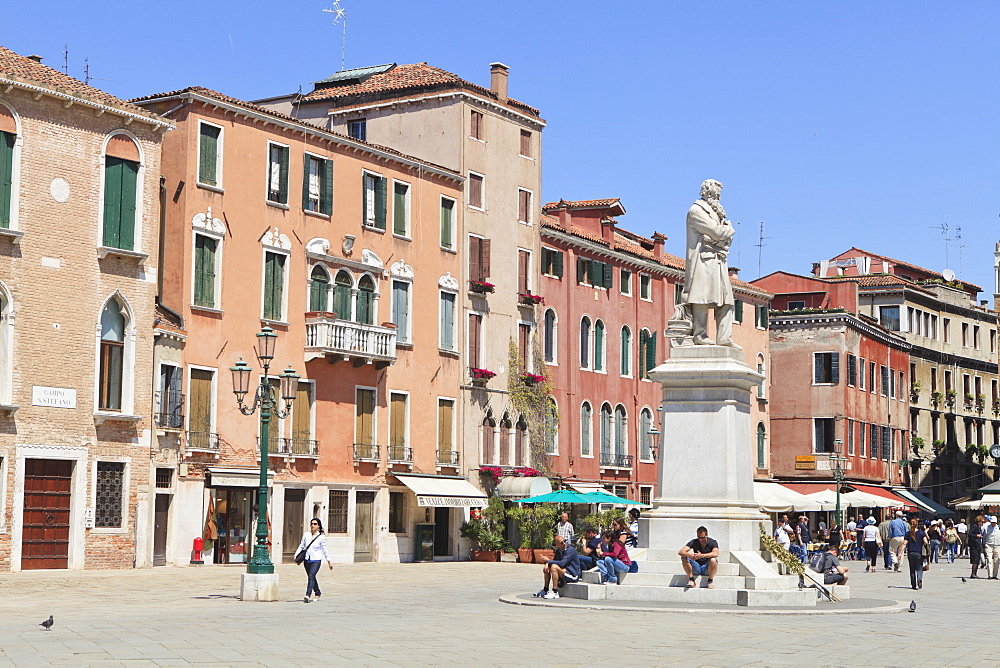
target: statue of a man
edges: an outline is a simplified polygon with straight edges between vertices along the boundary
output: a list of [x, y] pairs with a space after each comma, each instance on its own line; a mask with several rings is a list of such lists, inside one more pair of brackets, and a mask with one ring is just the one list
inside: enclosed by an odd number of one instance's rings
[[708, 336], [707, 323], [709, 309], [714, 309], [718, 344], [739, 348], [732, 340], [732, 327], [735, 304], [728, 270], [727, 257], [735, 230], [726, 218], [726, 214], [720, 202], [722, 184], [716, 180], [708, 179], [701, 184], [700, 198], [689, 209], [687, 215], [687, 246], [685, 283], [680, 302], [690, 310], [693, 342], [698, 345], [716, 345]]

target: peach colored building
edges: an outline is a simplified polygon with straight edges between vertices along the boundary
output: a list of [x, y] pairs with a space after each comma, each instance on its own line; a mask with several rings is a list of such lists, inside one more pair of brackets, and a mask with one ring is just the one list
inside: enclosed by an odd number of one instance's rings
[[162, 134], [173, 124], [42, 64], [40, 57], [23, 57], [0, 46], [0, 570], [133, 568], [149, 565], [144, 518], [151, 502], [150, 424], [153, 307], [158, 263], [158, 183]]
[[[456, 558], [464, 503], [456, 489], [479, 495], [465, 480], [466, 463], [459, 455], [457, 388], [465, 374], [460, 358], [461, 263], [455, 247], [462, 236], [462, 177], [453, 170], [366, 143], [200, 87], [137, 99], [138, 104], [166, 115], [178, 125], [165, 142], [163, 274], [157, 358], [158, 467], [176, 470], [175, 480], [161, 491], [159, 563], [187, 563], [193, 537], [213, 538], [205, 562], [244, 563], [253, 540], [259, 461], [258, 419], [238, 412], [228, 369], [240, 356], [260, 372], [253, 350], [256, 333], [266, 324], [278, 334], [273, 377], [290, 365], [301, 375], [289, 418], [271, 422], [268, 460], [273, 475], [269, 513], [273, 561], [290, 560], [312, 516], [324, 520], [333, 558], [339, 561], [394, 561], [414, 559], [417, 522], [435, 522], [434, 547], [438, 556]], [[426, 486], [442, 490], [433, 500]]]

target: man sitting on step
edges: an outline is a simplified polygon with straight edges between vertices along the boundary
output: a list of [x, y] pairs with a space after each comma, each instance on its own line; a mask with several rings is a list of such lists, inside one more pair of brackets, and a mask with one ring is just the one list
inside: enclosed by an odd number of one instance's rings
[[555, 558], [547, 562], [543, 567], [543, 589], [533, 596], [549, 599], [559, 598], [558, 588], [568, 582], [578, 582], [581, 574], [581, 568], [578, 553], [572, 545], [568, 544], [564, 536], [556, 535], [554, 540], [556, 545]]
[[719, 545], [717, 541], [708, 537], [708, 531], [706, 527], [702, 526], [696, 530], [697, 538], [686, 544], [678, 553], [682, 560], [682, 565], [688, 578], [686, 588], [697, 587], [696, 577], [708, 575], [706, 588], [714, 589], [714, 579], [718, 566]]

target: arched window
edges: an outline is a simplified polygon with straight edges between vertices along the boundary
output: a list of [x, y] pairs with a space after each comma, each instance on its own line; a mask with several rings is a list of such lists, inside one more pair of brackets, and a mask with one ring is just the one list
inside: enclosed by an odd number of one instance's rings
[[103, 225], [102, 246], [134, 251], [137, 222], [136, 209], [141, 192], [140, 169], [140, 156], [139, 147], [127, 134], [119, 133], [111, 136], [106, 143], [104, 159], [104, 170]]
[[592, 437], [592, 408], [589, 402], [584, 401], [581, 407], [581, 427], [580, 431], [581, 435], [581, 456], [588, 457], [592, 457], [593, 453], [592, 446], [593, 446]]
[[766, 468], [766, 429], [762, 421], [757, 424], [756, 437], [756, 452], [757, 468], [761, 469]]
[[600, 421], [600, 453], [601, 465], [610, 465], [612, 462], [612, 410], [610, 405], [606, 403], [601, 406]]
[[558, 438], [559, 416], [557, 404], [553, 398], [549, 397], [546, 408], [545, 421], [545, 427], [546, 441], [545, 448], [546, 454], [558, 454]]
[[525, 466], [529, 464], [526, 456], [528, 443], [527, 424], [523, 416], [517, 421], [515, 432], [515, 440], [514, 465], [519, 466]]
[[357, 298], [356, 315], [356, 322], [364, 324], [373, 324], [375, 315], [374, 310], [374, 301], [375, 287], [374, 282], [370, 276], [365, 275], [360, 279]]
[[[0, 281], [0, 404], [12, 405], [12, 381], [13, 377], [12, 370], [14, 327], [14, 310], [9, 291], [4, 284]], [[0, 105], [0, 110], [4, 109]]]
[[554, 310], [550, 308], [546, 310], [544, 317], [544, 362], [556, 362], [556, 341], [555, 337], [556, 317]]
[[347, 320], [353, 320], [352, 301], [353, 282], [349, 272], [341, 270], [337, 274], [335, 280], [333, 309], [338, 319]]
[[330, 278], [324, 267], [317, 265], [312, 271], [310, 281], [309, 311], [329, 311], [328, 302]]
[[639, 342], [639, 372], [641, 378], [648, 378], [648, 374], [656, 365], [656, 333], [650, 333], [647, 329], [642, 329], [640, 333]]
[[603, 321], [597, 320], [594, 327], [594, 358], [593, 369], [596, 371], [605, 371], [605, 327]]
[[492, 465], [496, 463], [495, 458], [495, 439], [496, 423], [491, 414], [487, 414], [482, 424], [482, 464]]
[[623, 376], [631, 376], [631, 333], [628, 326], [623, 326], [621, 332], [620, 374]]
[[18, 119], [12, 111], [0, 103], [0, 228], [9, 229], [17, 229], [19, 190], [17, 186], [19, 179], [19, 171]]
[[590, 334], [591, 324], [589, 318], [585, 317], [581, 320], [580, 335], [580, 367], [584, 369], [590, 368]]
[[618, 405], [615, 410], [615, 446], [614, 450], [616, 455], [620, 458], [627, 454], [627, 435], [626, 431], [627, 425], [627, 418], [625, 409], [622, 405]]
[[639, 458], [643, 461], [652, 461], [652, 437], [649, 433], [653, 425], [653, 418], [652, 411], [648, 408], [643, 408], [640, 414], [640, 449]]
[[504, 466], [511, 465], [510, 454], [510, 434], [512, 427], [509, 417], [505, 414], [501, 420], [500, 424], [499, 439], [499, 465]]
[[763, 400], [766, 396], [766, 389], [767, 380], [765, 370], [765, 360], [763, 354], [757, 354], [757, 373], [765, 377], [761, 383], [757, 388], [757, 397]]
[[125, 342], [127, 320], [117, 300], [111, 299], [105, 307], [101, 315], [101, 324], [98, 405], [98, 410], [118, 411], [122, 409]]

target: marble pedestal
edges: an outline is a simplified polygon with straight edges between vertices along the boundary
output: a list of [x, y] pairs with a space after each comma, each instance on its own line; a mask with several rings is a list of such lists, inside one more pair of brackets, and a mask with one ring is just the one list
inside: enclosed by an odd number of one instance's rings
[[277, 573], [265, 574], [260, 574], [242, 573], [241, 578], [240, 599], [243, 601], [278, 601], [278, 589], [279, 577]]

